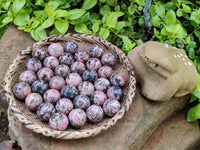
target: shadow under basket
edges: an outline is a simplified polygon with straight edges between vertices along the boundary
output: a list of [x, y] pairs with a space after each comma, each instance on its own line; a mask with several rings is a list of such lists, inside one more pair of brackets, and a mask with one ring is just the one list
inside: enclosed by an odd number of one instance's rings
[[[43, 134], [44, 136], [51, 137], [59, 139], [77, 139], [84, 138], [97, 135], [99, 133], [107, 129], [116, 124], [118, 120], [122, 118], [128, 110], [130, 106], [135, 95], [136, 87], [136, 82], [133, 69], [131, 63], [122, 51], [117, 47], [111, 43], [98, 37], [92, 35], [78, 34], [65, 34], [67, 35], [62, 35], [47, 37], [37, 42], [30, 46], [26, 49], [21, 51], [9, 67], [9, 68], [5, 77], [5, 85], [4, 83], [5, 94], [10, 108], [14, 115], [21, 121], [23, 125], [35, 132]], [[68, 41], [73, 41], [77, 43], [79, 47], [79, 49], [83, 49], [89, 52], [89, 50], [92, 46], [96, 44], [102, 46], [105, 52], [110, 52], [116, 55], [118, 59], [117, 63], [113, 68], [114, 72], [122, 72], [126, 74], [127, 80], [126, 84], [123, 89], [124, 96], [121, 102], [121, 108], [119, 112], [112, 117], [105, 116], [100, 123], [94, 124], [87, 122], [85, 126], [80, 129], [76, 129], [69, 127], [64, 131], [60, 131], [56, 130], [50, 128], [48, 122], [44, 122], [37, 116], [35, 112], [31, 112], [26, 106], [23, 100], [19, 100], [15, 98], [12, 92], [12, 88], [15, 84], [15, 83], [19, 82], [19, 77], [20, 73], [26, 70], [25, 62], [31, 57], [32, 50], [36, 47], [47, 47], [52, 43], [59, 43], [63, 45]]]

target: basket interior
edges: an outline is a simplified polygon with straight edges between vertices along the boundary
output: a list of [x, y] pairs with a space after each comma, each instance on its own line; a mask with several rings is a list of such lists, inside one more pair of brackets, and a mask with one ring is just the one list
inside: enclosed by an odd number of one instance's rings
[[[123, 59], [119, 59], [120, 57], [106, 44], [100, 41], [96, 41], [92, 40], [92, 41], [84, 39], [79, 39], [72, 37], [67, 37], [69, 38], [61, 39], [54, 41], [54, 42], [58, 42], [63, 45], [64, 45], [65, 42], [69, 41], [73, 41], [77, 43], [79, 47], [79, 50], [85, 50], [89, 52], [89, 49], [95, 44], [102, 46], [105, 52], [111, 52], [117, 56], [118, 60], [116, 64], [113, 68], [114, 72], [121, 72], [125, 74], [127, 79], [126, 85], [123, 87], [123, 91], [124, 95], [122, 101], [120, 102], [122, 107], [124, 105], [125, 99], [126, 99], [129, 87], [129, 77], [126, 65], [125, 64], [123, 61]], [[23, 112], [24, 117], [33, 122], [39, 126], [40, 126], [43, 128], [50, 128], [47, 122], [42, 121], [36, 114], [35, 112], [31, 112], [25, 105], [24, 101], [16, 99], [13, 96], [15, 103], [16, 101], [16, 107], [21, 111], [19, 112]], [[11, 82], [11, 89], [18, 81], [19, 83], [19, 76], [21, 73], [22, 72], [26, 70], [25, 62], [31, 57], [32, 49], [31, 49], [29, 50], [28, 51], [29, 55], [27, 55], [25, 59], [21, 60], [21, 61], [16, 67], [15, 72], [14, 70], [14, 75]], [[79, 131], [87, 129], [92, 129], [96, 127], [101, 126], [110, 119], [112, 118], [105, 116], [104, 117], [101, 122], [94, 124], [87, 121], [86, 125], [83, 128], [79, 129], [75, 129], [69, 126], [67, 130], [65, 131], [70, 131], [79, 130]], [[46, 47], [53, 42], [41, 42], [38, 44], [34, 44], [33, 47]]]

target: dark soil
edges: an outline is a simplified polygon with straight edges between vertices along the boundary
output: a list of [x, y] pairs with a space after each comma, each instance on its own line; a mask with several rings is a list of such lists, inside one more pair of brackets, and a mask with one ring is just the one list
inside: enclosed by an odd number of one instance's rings
[[10, 138], [8, 134], [8, 123], [7, 114], [3, 112], [0, 112], [0, 144], [2, 141], [9, 140], [10, 140]]

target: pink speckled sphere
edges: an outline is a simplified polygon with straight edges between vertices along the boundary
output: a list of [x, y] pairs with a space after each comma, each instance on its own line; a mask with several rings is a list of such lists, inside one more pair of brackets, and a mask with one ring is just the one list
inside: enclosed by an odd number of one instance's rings
[[86, 65], [88, 69], [97, 71], [102, 65], [101, 66], [101, 61], [99, 59], [95, 58], [91, 58], [87, 61]]
[[25, 100], [25, 103], [29, 110], [33, 111], [37, 110], [37, 107], [44, 102], [43, 101], [43, 100], [40, 94], [36, 93], [32, 93], [28, 95]]
[[90, 96], [94, 91], [94, 87], [92, 83], [87, 81], [85, 81], [81, 83], [80, 84], [78, 87], [78, 91], [79, 89], [80, 94], [85, 95], [86, 95]]
[[90, 122], [95, 123], [99, 122], [103, 119], [104, 113], [102, 108], [98, 105], [92, 105], [90, 106], [89, 106], [86, 112], [87, 117]]
[[28, 95], [31, 93], [31, 88], [29, 84], [25, 82], [19, 82], [18, 84], [17, 82], [13, 88], [13, 92], [14, 96], [18, 99], [25, 99], [27, 96]]
[[95, 89], [98, 90], [106, 92], [109, 87], [110, 87], [110, 83], [109, 80], [108, 80], [105, 78], [100, 78], [96, 80], [94, 84]]
[[113, 99], [120, 100], [123, 98], [123, 92], [121, 88], [117, 86], [114, 86], [110, 87], [107, 91], [107, 96], [109, 99]]
[[32, 92], [37, 93], [44, 94], [49, 88], [49, 86], [47, 82], [43, 80], [37, 80], [32, 84], [31, 89], [32, 87]]
[[54, 75], [53, 71], [49, 68], [47, 67], [45, 67], [41, 69], [37, 72], [37, 76], [39, 80], [43, 80], [48, 82]]
[[76, 61], [76, 62], [73, 63], [70, 68], [71, 72], [74, 73], [82, 74], [86, 69], [85, 64], [81, 62]]
[[64, 51], [68, 53], [75, 54], [75, 53], [78, 49], [78, 45], [74, 42], [73, 41], [69, 41], [65, 43], [64, 46]]
[[37, 80], [35, 73], [33, 71], [29, 71], [27, 70], [21, 73], [19, 79], [20, 77], [20, 82], [25, 82], [31, 85], [33, 82]]
[[65, 79], [64, 81], [63, 77], [59, 76], [55, 76], [51, 78], [49, 82], [49, 84], [50, 88], [58, 90], [61, 90], [65, 85]]
[[49, 126], [53, 129], [61, 131], [63, 131], [67, 129], [69, 123], [68, 119], [66, 115], [60, 112], [56, 113], [55, 113], [50, 117], [49, 122]]
[[46, 58], [44, 57], [47, 57], [47, 52], [46, 48], [34, 48], [32, 52], [32, 57], [39, 59], [41, 61], [42, 61]]
[[126, 82], [126, 78], [124, 74], [122, 73], [115, 73], [111, 75], [110, 80], [111, 84], [115, 85], [116, 86], [124, 86]]
[[79, 85], [82, 81], [82, 80], [81, 76], [77, 73], [71, 73], [67, 76], [66, 81], [66, 83], [69, 85], [74, 85], [72, 86], [78, 87]]
[[55, 109], [53, 104], [46, 102], [41, 104], [40, 104], [37, 109], [37, 116], [38, 116], [44, 121], [49, 121], [50, 117], [51, 116], [55, 113]]
[[48, 52], [50, 56], [58, 57], [62, 55], [64, 51], [63, 46], [59, 43], [53, 43], [49, 45], [48, 48]]
[[66, 76], [69, 75], [70, 71], [69, 67], [67, 65], [61, 64], [62, 65], [58, 65], [55, 69], [55, 75], [60, 76], [64, 78], [68, 77]]
[[110, 116], [111, 117], [117, 113], [120, 109], [121, 106], [120, 105], [119, 101], [118, 101], [114, 99], [109, 99], [106, 101], [105, 102], [103, 105], [103, 109], [106, 115]]
[[68, 116], [70, 124], [74, 127], [76, 128], [80, 128], [84, 126], [86, 123], [87, 117], [85, 112], [81, 109], [77, 108], [78, 109], [73, 109], [69, 114]]
[[105, 93], [101, 91], [96, 91], [92, 93], [90, 97], [91, 102], [94, 104], [102, 106], [107, 99], [107, 97]]
[[117, 60], [116, 56], [114, 54], [110, 53], [104, 53], [101, 59], [102, 64], [104, 65], [113, 66], [116, 64]]
[[74, 106], [75, 108], [79, 108], [85, 110], [90, 106], [90, 101], [89, 97], [88, 97], [85, 95], [79, 95], [75, 97], [73, 101]]
[[65, 113], [63, 114], [68, 115], [70, 111], [74, 108], [72, 101], [66, 98], [62, 98], [56, 103], [56, 107], [55, 105], [57, 111], [60, 112]]
[[112, 76], [113, 70], [111, 67], [107, 66], [101, 66], [103, 67], [99, 68], [98, 73], [99, 77], [104, 78], [110, 78], [111, 74]]
[[54, 89], [50, 89], [46, 91], [43, 96], [45, 102], [48, 102], [54, 104], [55, 103], [60, 99], [61, 95], [58, 90]]
[[57, 58], [53, 56], [49, 56], [45, 58], [43, 62], [43, 64], [46, 68], [47, 67], [51, 69], [55, 69], [59, 64], [59, 62]]
[[59, 58], [59, 60], [60, 64], [71, 65], [74, 61], [74, 56], [72, 54], [68, 53], [63, 53]]
[[89, 60], [90, 58], [89, 54], [87, 54], [89, 53], [84, 50], [78, 50], [78, 52], [77, 50], [74, 56], [74, 57], [76, 61], [85, 62]]
[[42, 65], [39, 59], [35, 58], [29, 58], [26, 63], [27, 70], [31, 71], [36, 72], [43, 67], [42, 66]]
[[90, 56], [92, 57], [99, 58], [103, 55], [104, 51], [102, 47], [98, 45], [93, 45], [90, 50], [89, 53]]

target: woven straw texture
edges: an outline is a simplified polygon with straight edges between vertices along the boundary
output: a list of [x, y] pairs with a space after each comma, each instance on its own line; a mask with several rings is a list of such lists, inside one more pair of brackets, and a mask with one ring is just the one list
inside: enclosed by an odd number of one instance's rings
[[[51, 137], [59, 139], [77, 139], [84, 138], [97, 135], [99, 133], [107, 129], [116, 124], [118, 120], [122, 118], [128, 110], [131, 104], [132, 104], [132, 100], [135, 95], [136, 86], [136, 82], [133, 69], [131, 63], [122, 51], [117, 47], [111, 43], [98, 37], [92, 35], [76, 34], [69, 34], [65, 35], [62, 35], [47, 37], [38, 42], [35, 43], [24, 50], [22, 50], [14, 60], [10, 66], [5, 77], [5, 85], [4, 83], [5, 94], [8, 101], [9, 106], [14, 115], [21, 121], [23, 125], [35, 132], [43, 134], [45, 136]], [[12, 88], [15, 84], [15, 83], [19, 82], [19, 76], [21, 72], [26, 70], [25, 63], [31, 56], [32, 51], [34, 47], [46, 47], [52, 43], [58, 42], [62, 44], [68, 41], [73, 41], [77, 43], [79, 47], [79, 49], [83, 49], [87, 51], [95, 44], [101, 45], [106, 52], [111, 52], [117, 56], [118, 60], [117, 64], [114, 67], [114, 72], [122, 72], [126, 74], [127, 78], [127, 82], [123, 89], [124, 95], [123, 99], [121, 102], [121, 108], [119, 112], [112, 117], [104, 117], [102, 121], [96, 124], [88, 123], [81, 129], [77, 129], [69, 128], [65, 131], [61, 131], [55, 130], [50, 128], [47, 122], [41, 121], [34, 112], [29, 111], [25, 105], [24, 101], [20, 100], [17, 100], [14, 96], [12, 92]]]

